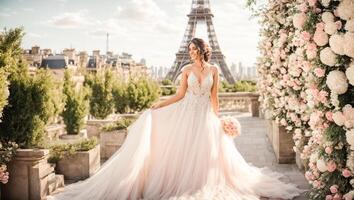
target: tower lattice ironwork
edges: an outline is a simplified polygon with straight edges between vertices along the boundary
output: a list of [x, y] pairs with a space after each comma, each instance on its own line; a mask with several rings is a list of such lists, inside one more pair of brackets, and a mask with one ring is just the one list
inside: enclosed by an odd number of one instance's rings
[[175, 81], [180, 73], [182, 68], [187, 64], [191, 62], [190, 61], [187, 45], [195, 35], [197, 23], [205, 23], [207, 28], [209, 44], [212, 49], [212, 54], [210, 62], [218, 65], [225, 79], [230, 83], [236, 83], [225, 61], [225, 58], [220, 49], [219, 43], [218, 43], [215, 31], [212, 20], [213, 15], [210, 8], [210, 4], [209, 0], [192, 0], [191, 12], [187, 15], [189, 18], [188, 23], [182, 42], [178, 51], [176, 54], [176, 58], [173, 65], [165, 78]]

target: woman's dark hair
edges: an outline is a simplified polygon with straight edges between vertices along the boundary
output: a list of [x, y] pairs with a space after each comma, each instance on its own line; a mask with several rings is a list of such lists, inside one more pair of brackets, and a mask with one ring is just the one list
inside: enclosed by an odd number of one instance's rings
[[202, 39], [198, 38], [194, 38], [189, 42], [188, 47], [189, 49], [190, 44], [193, 43], [196, 47], [198, 50], [200, 57], [207, 62], [210, 60], [211, 56], [211, 49], [207, 43]]

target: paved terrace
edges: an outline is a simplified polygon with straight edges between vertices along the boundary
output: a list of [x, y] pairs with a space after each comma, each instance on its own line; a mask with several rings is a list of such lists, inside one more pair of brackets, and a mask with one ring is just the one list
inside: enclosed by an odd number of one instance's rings
[[[304, 172], [300, 171], [295, 164], [277, 164], [274, 152], [271, 145], [266, 133], [267, 129], [265, 120], [255, 117], [251, 117], [251, 113], [224, 113], [222, 114], [232, 115], [236, 117], [240, 122], [242, 127], [242, 133], [239, 137], [235, 138], [235, 143], [238, 150], [242, 154], [246, 161], [258, 167], [263, 167], [265, 166], [273, 170], [281, 173], [285, 175], [285, 177], [281, 179], [286, 182], [294, 183], [302, 189], [309, 189], [309, 185], [307, 181], [304, 176]], [[299, 200], [304, 200], [308, 199], [304, 193], [300, 196], [294, 199]]]

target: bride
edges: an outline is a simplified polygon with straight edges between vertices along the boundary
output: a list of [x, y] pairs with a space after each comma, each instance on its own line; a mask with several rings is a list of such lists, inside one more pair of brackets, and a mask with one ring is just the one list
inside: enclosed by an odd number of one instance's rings
[[292, 184], [287, 184], [280, 181], [281, 174], [257, 168], [248, 164], [240, 154], [236, 148], [231, 137], [224, 133], [219, 117], [218, 93], [219, 73], [217, 68], [208, 64], [212, 51], [202, 39], [194, 38], [188, 45], [189, 53], [193, 63], [183, 68], [181, 84], [176, 95], [164, 101], [154, 104], [151, 109], [144, 112], [128, 129], [128, 135], [123, 145], [101, 168], [95, 175], [83, 181], [65, 187], [64, 191], [48, 199], [65, 200], [133, 200], [138, 199], [157, 200], [161, 199], [176, 200], [209, 200], [214, 199], [237, 200], [255, 200], [263, 197], [291, 199], [303, 192]]

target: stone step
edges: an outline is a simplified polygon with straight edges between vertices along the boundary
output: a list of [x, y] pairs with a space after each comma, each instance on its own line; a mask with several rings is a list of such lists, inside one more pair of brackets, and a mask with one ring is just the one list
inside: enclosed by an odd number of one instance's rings
[[62, 187], [64, 187], [64, 177], [63, 175], [55, 174], [54, 173], [54, 178], [53, 178], [50, 180], [48, 180], [48, 194], [51, 194], [59, 188]]

